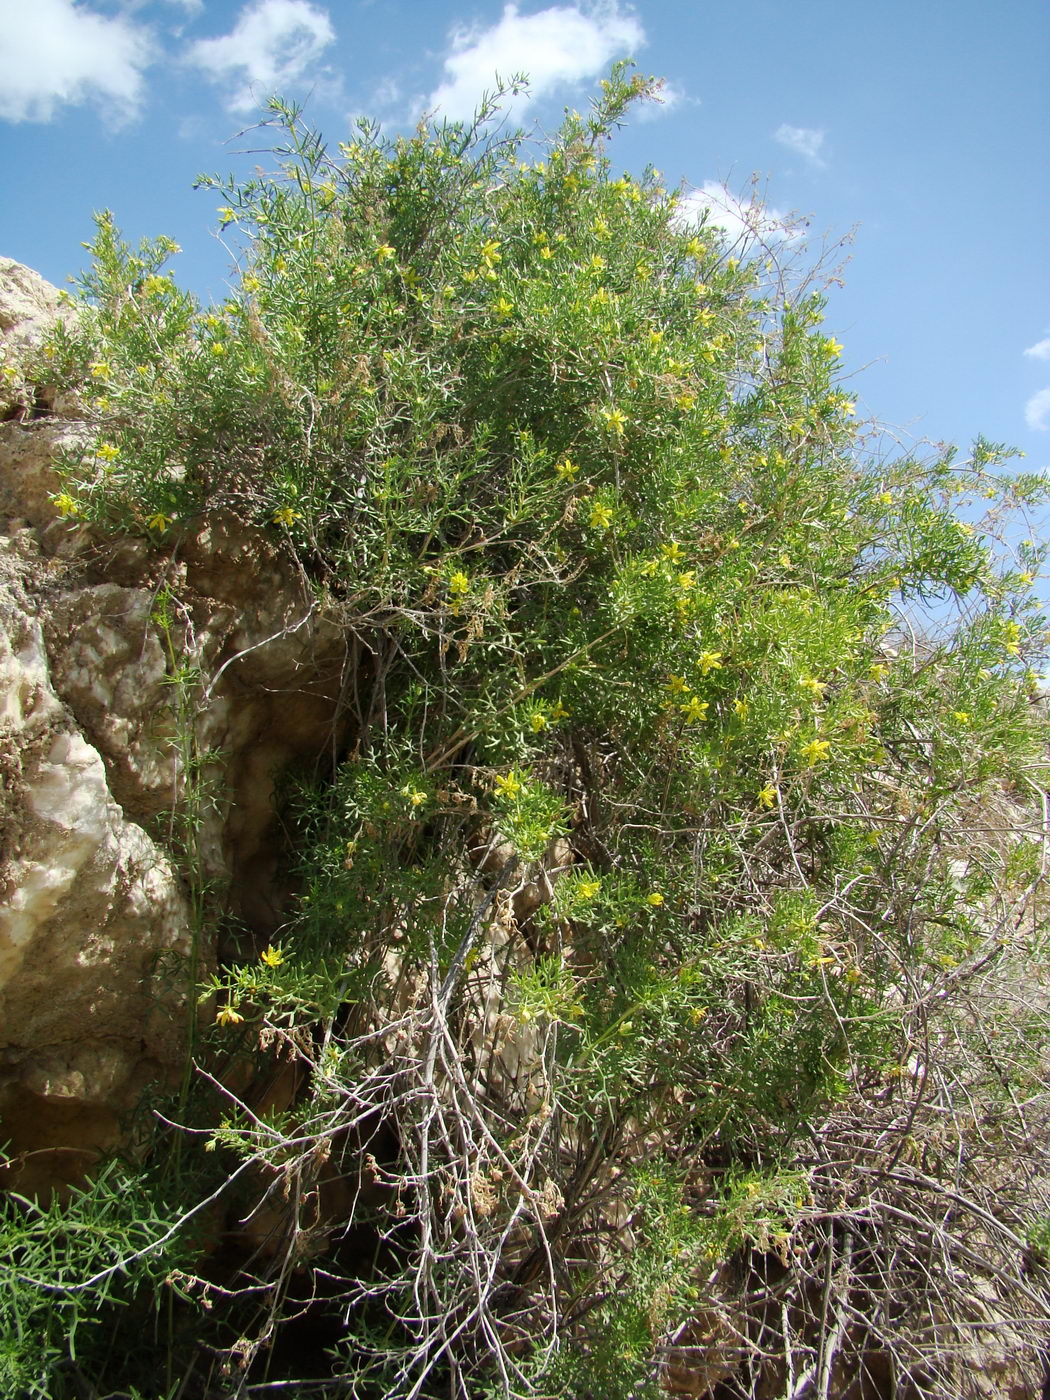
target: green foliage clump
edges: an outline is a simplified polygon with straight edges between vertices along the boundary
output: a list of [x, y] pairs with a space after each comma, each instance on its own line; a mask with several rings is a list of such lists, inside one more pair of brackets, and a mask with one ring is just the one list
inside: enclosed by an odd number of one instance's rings
[[[488, 126], [438, 125], [390, 142], [366, 123], [335, 153], [280, 103], [276, 172], [214, 185], [239, 260], [229, 296], [204, 309], [163, 270], [171, 243], [126, 248], [108, 215], [100, 218], [79, 326], [51, 344], [98, 426], [94, 452], [70, 463], [59, 506], [69, 518], [142, 534], [162, 551], [218, 516], [234, 517], [286, 557], [354, 643], [350, 744], [330, 782], [302, 789], [296, 810], [300, 892], [279, 946], [218, 976], [217, 1044], [247, 1033], [300, 1059], [311, 1086], [297, 1125], [226, 1116], [210, 1146], [258, 1161], [304, 1193], [347, 1135], [391, 1130], [397, 1150], [374, 1164], [354, 1222], [374, 1232], [375, 1263], [335, 1287], [345, 1330], [331, 1363], [351, 1394], [423, 1395], [514, 1394], [562, 1374], [574, 1395], [626, 1396], [658, 1381], [660, 1354], [716, 1260], [781, 1249], [812, 1203], [801, 1148], [825, 1115], [886, 1101], [926, 1011], [988, 949], [988, 892], [1015, 856], [980, 836], [982, 802], [1038, 786], [1044, 732], [1027, 691], [1046, 628], [1031, 595], [1035, 545], [1008, 560], [993, 547], [1003, 508], [1039, 498], [1041, 482], [1004, 473], [1001, 448], [884, 462], [861, 451], [837, 342], [821, 330], [824, 295], [756, 240], [737, 248], [657, 179], [616, 174], [606, 141], [648, 84], [616, 71], [585, 117], [573, 112], [541, 148]], [[939, 604], [917, 639], [907, 608]], [[279, 1295], [259, 1335], [280, 1326]]]

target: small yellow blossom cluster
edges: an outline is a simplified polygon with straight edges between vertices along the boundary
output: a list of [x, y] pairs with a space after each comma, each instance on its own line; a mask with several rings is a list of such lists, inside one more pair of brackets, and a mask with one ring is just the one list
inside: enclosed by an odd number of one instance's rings
[[520, 773], [516, 770], [512, 769], [507, 775], [496, 775], [494, 782], [497, 795], [513, 801], [520, 797], [525, 790], [525, 783]]
[[617, 437], [623, 437], [626, 431], [627, 421], [626, 415], [618, 408], [604, 408], [600, 411], [602, 419], [608, 429]]
[[706, 719], [709, 708], [709, 702], [701, 701], [694, 695], [690, 695], [687, 702], [678, 706], [687, 723], [695, 723]]
[[64, 491], [55, 495], [51, 499], [53, 504], [63, 518], [72, 518], [79, 514], [81, 510], [80, 503], [69, 493]]
[[1020, 652], [1021, 629], [1019, 624], [1013, 619], [1007, 619], [1002, 626], [1002, 642], [1004, 650], [1011, 656], [1018, 656]]
[[806, 767], [815, 767], [817, 763], [824, 761], [830, 756], [830, 744], [829, 740], [813, 739], [800, 748], [800, 756]]
[[275, 510], [271, 519], [275, 525], [286, 528], [290, 528], [295, 521], [302, 518], [301, 514], [288, 506]]

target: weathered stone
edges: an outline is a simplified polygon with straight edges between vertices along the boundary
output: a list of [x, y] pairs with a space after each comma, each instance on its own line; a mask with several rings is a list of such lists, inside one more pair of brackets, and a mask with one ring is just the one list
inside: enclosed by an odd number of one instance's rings
[[[90, 434], [84, 424], [48, 417], [22, 373], [23, 362], [59, 310], [58, 293], [28, 270], [0, 261], [0, 345], [21, 397], [0, 427], [0, 840], [0, 1136], [11, 1143], [11, 1176], [23, 1191], [43, 1191], [78, 1179], [100, 1153], [124, 1140], [126, 1116], [149, 1081], [172, 1082], [187, 1051], [191, 929], [183, 875], [173, 865], [170, 816], [184, 797], [189, 757], [210, 784], [196, 843], [197, 873], [216, 884], [230, 913], [263, 941], [271, 936], [287, 907], [275, 799], [279, 777], [292, 761], [314, 761], [333, 744], [345, 653], [342, 631], [319, 618], [315, 600], [286, 559], [237, 519], [219, 516], [167, 551], [148, 541], [110, 540], [101, 530], [61, 519], [52, 499], [62, 489], [58, 463], [82, 450]], [[154, 616], [162, 589], [168, 604], [167, 634]], [[201, 970], [214, 961], [215, 948], [199, 948]]]
[[128, 820], [110, 793], [101, 755], [84, 737], [52, 687], [43, 633], [8, 549], [0, 592], [0, 740], [4, 762], [0, 928], [0, 1109], [19, 1187], [30, 1191], [77, 1178], [97, 1151], [113, 1142], [118, 1115], [128, 1109], [148, 1078], [170, 1077], [183, 1055], [189, 920], [181, 884], [167, 857], [138, 824]]

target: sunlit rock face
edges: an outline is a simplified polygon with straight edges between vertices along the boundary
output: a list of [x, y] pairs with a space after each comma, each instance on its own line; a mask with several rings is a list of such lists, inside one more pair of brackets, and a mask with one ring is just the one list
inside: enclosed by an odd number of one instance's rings
[[[335, 717], [344, 661], [343, 634], [318, 620], [315, 604], [285, 562], [237, 520], [214, 520], [174, 551], [63, 520], [52, 500], [61, 490], [59, 463], [90, 443], [89, 429], [46, 380], [45, 332], [61, 308], [58, 291], [28, 269], [0, 258], [0, 882], [0, 1138], [10, 1145], [5, 1177], [21, 1191], [42, 1192], [80, 1179], [100, 1153], [133, 1139], [135, 1111], [148, 1085], [171, 1086], [183, 1072], [192, 999], [215, 956], [214, 935], [194, 935], [188, 882], [208, 882], [246, 937], [269, 938], [283, 915], [282, 840], [274, 809], [276, 784], [291, 762], [313, 763], [339, 739]], [[194, 843], [196, 871], [179, 859], [175, 816], [186, 796], [187, 769], [206, 776], [208, 789]], [[188, 688], [173, 687], [173, 670], [184, 661], [197, 678]], [[170, 601], [165, 631], [156, 615], [161, 594]]]
[[84, 735], [55, 689], [38, 603], [27, 585], [37, 582], [47, 566], [23, 533], [0, 543], [0, 740], [3, 903], [0, 907], [0, 1107], [16, 1180], [25, 1191], [76, 1179], [100, 1149], [116, 1144], [121, 1115], [131, 1108], [147, 1081], [172, 1075], [184, 1048], [186, 986], [171, 974], [189, 951], [189, 918], [181, 882], [165, 852], [113, 797], [102, 755]]

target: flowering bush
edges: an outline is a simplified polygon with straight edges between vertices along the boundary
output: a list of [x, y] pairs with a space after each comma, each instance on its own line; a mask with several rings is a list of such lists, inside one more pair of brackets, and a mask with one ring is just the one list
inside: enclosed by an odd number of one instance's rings
[[[1035, 876], [987, 833], [981, 802], [1037, 790], [1044, 737], [1025, 677], [1045, 641], [1030, 582], [1042, 555], [1029, 543], [1013, 557], [993, 547], [1002, 510], [1039, 497], [1041, 482], [1003, 473], [1000, 448], [886, 462], [861, 450], [836, 342], [822, 331], [823, 292], [756, 240], [740, 249], [658, 183], [615, 173], [606, 142], [649, 85], [617, 70], [594, 103], [539, 148], [487, 125], [441, 125], [389, 142], [366, 124], [332, 153], [293, 110], [274, 103], [278, 169], [219, 189], [222, 221], [241, 251], [231, 294], [204, 309], [163, 270], [170, 243], [128, 250], [107, 215], [100, 219], [79, 327], [54, 345], [98, 424], [98, 449], [69, 467], [58, 509], [169, 547], [217, 511], [232, 511], [299, 562], [319, 601], [369, 652], [346, 756], [329, 783], [299, 790], [298, 896], [277, 946], [220, 975], [216, 1037], [283, 1045], [307, 1071], [294, 1133], [227, 1116], [211, 1147], [268, 1166], [305, 1199], [334, 1152], [359, 1183], [351, 1225], [372, 1241], [368, 1268], [308, 1261], [304, 1225], [293, 1230], [264, 1317], [229, 1353], [261, 1377], [265, 1344], [303, 1305], [290, 1269], [318, 1268], [311, 1308], [342, 1320], [328, 1365], [338, 1394], [639, 1396], [651, 1389], [721, 1260], [791, 1252], [829, 1208], [814, 1183], [813, 1136], [836, 1113], [863, 1124], [908, 1096], [900, 1067], [990, 952], [1001, 899], [1034, 929]], [[799, 1368], [825, 1344], [799, 1324]], [[939, 603], [918, 640], [908, 609]], [[899, 1162], [900, 1133], [887, 1132], [884, 1159]], [[349, 1166], [348, 1138], [369, 1166]]]

